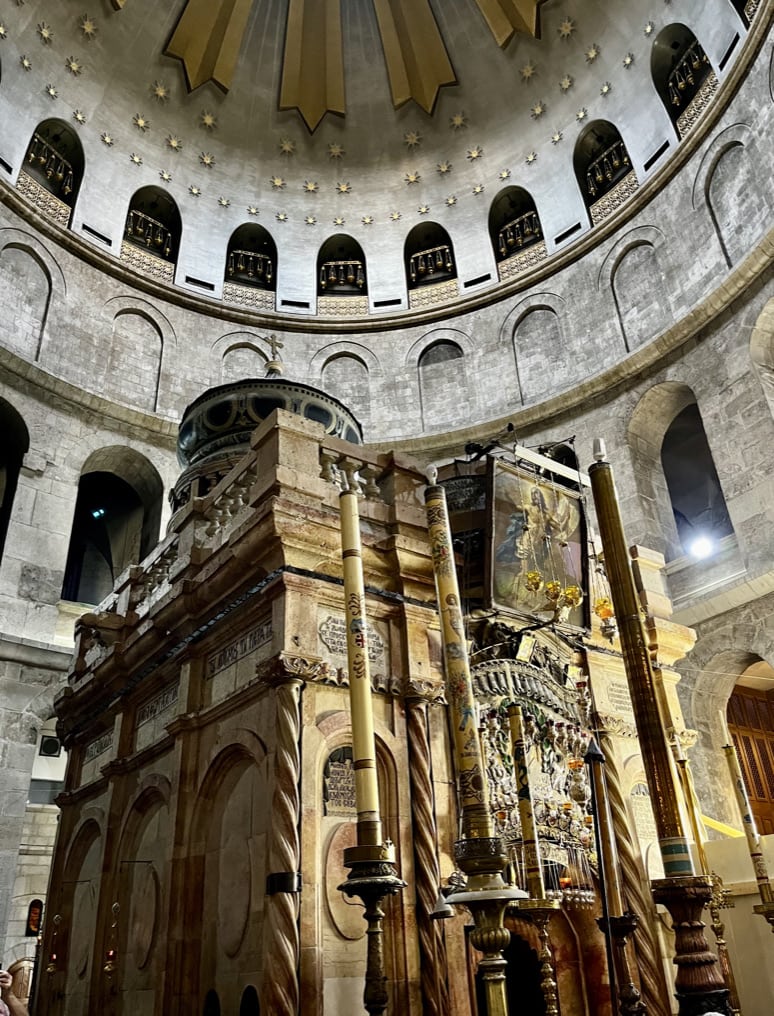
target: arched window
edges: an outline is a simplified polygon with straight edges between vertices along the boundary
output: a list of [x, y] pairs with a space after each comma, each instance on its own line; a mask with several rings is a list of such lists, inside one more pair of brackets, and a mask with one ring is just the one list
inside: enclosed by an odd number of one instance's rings
[[0, 442], [0, 560], [2, 560], [3, 550], [9, 526], [12, 508], [23, 458], [29, 447], [29, 434], [21, 416], [10, 404], [0, 398], [0, 432], [3, 436]]
[[443, 227], [433, 222], [423, 222], [414, 227], [408, 234], [404, 249], [404, 259], [410, 307], [419, 307], [453, 298], [457, 295], [457, 267], [453, 248], [449, 235]]
[[275, 243], [269, 232], [260, 225], [248, 223], [237, 228], [232, 234], [228, 243], [224, 277], [223, 299], [230, 302], [262, 307], [266, 309], [274, 309], [274, 299], [265, 295], [276, 291], [277, 252]]
[[718, 83], [708, 58], [693, 32], [683, 24], [675, 23], [664, 28], [656, 38], [651, 54], [651, 72], [654, 85], [680, 138], [684, 137], [696, 121]]
[[319, 251], [317, 261], [317, 278], [318, 314], [334, 313], [341, 313], [340, 299], [346, 299], [346, 313], [368, 313], [368, 286], [365, 257], [359, 244], [351, 237], [345, 234], [338, 234], [331, 237], [323, 243]]
[[617, 128], [608, 121], [598, 120], [592, 122], [580, 134], [576, 143], [573, 158], [575, 174], [593, 225], [597, 224], [610, 214], [631, 195], [637, 187], [636, 177], [632, 169], [629, 154]]
[[[155, 468], [143, 457], [126, 449], [107, 448], [94, 453], [86, 463], [79, 485], [62, 590], [62, 599], [75, 602], [97, 604], [111, 592], [115, 579], [129, 564], [140, 562], [158, 542], [163, 484]], [[132, 484], [121, 478], [121, 471], [132, 477]]]
[[506, 187], [496, 196], [491, 206], [489, 216], [489, 231], [501, 281], [545, 258], [546, 251], [541, 224], [534, 201], [527, 191], [519, 187]]
[[180, 213], [174, 199], [163, 189], [149, 185], [135, 192], [129, 204], [121, 253], [122, 258], [144, 273], [169, 282], [173, 281], [182, 228]]
[[260, 1016], [260, 1010], [259, 1001], [256, 989], [251, 984], [244, 989], [240, 1003], [239, 1016]]
[[57, 119], [48, 119], [37, 125], [26, 152], [24, 167], [20, 172], [16, 186], [43, 211], [62, 225], [68, 226], [83, 176], [84, 168], [84, 155], [80, 140], [74, 130], [64, 121]]
[[217, 993], [214, 989], [210, 989], [207, 993], [205, 997], [202, 1013], [202, 1016], [221, 1016], [221, 1010], [220, 1001]]
[[679, 540], [685, 553], [696, 558], [708, 557], [715, 551], [719, 540], [731, 534], [733, 529], [697, 404], [692, 403], [679, 412], [666, 431], [661, 448], [661, 460]]

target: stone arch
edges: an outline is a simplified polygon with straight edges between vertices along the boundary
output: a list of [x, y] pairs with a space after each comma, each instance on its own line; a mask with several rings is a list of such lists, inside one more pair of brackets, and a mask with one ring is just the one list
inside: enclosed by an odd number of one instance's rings
[[598, 278], [598, 289], [607, 284], [612, 294], [620, 329], [627, 352], [637, 348], [662, 332], [670, 324], [669, 303], [665, 304], [664, 273], [660, 253], [664, 240], [664, 233], [655, 226], [642, 226], [629, 231], [612, 247], [601, 266]]
[[[218, 385], [250, 377], [264, 377], [265, 367], [271, 358], [270, 350], [262, 348], [261, 343], [268, 343], [266, 337], [246, 330], [238, 330], [221, 335], [211, 344], [210, 365], [211, 384]], [[236, 374], [239, 369], [249, 370], [256, 367], [255, 372]], [[234, 357], [230, 364], [226, 363], [229, 357]]]
[[350, 352], [340, 352], [327, 358], [323, 365], [321, 373], [321, 386], [324, 391], [338, 399], [351, 410], [362, 426], [366, 425], [370, 417], [370, 379], [368, 366], [363, 358]]
[[[111, 342], [104, 359], [106, 373], [105, 390], [115, 391], [114, 398], [119, 402], [152, 412], [162, 410], [166, 401], [163, 381], [170, 372], [169, 357], [174, 354], [177, 343], [176, 332], [168, 317], [151, 302], [132, 296], [116, 296], [105, 302], [102, 313], [104, 321], [111, 326]], [[129, 376], [120, 381], [111, 375], [119, 372]]]
[[[557, 308], [550, 302], [541, 299], [542, 293], [536, 295], [520, 305], [521, 312], [514, 318], [511, 341], [522, 403], [536, 402], [548, 396], [552, 391], [564, 386], [558, 377], [567, 375], [571, 360], [569, 356], [560, 314]], [[552, 370], [546, 369], [550, 362]]]
[[750, 339], [750, 356], [761, 384], [770, 411], [774, 417], [774, 299], [770, 299], [766, 304], [757, 319], [752, 331]]
[[22, 230], [9, 228], [0, 230], [0, 280], [3, 284], [5, 314], [0, 325], [0, 334], [6, 347], [28, 360], [40, 361], [47, 324], [52, 303], [62, 301], [67, 294], [64, 276], [56, 260], [38, 239]]
[[466, 360], [473, 352], [472, 344], [465, 334], [455, 329], [437, 329], [422, 336], [409, 350], [407, 361], [415, 365], [419, 395], [421, 421], [424, 429], [434, 430], [460, 422], [460, 407], [466, 399], [475, 405], [475, 394], [468, 386], [469, 371], [465, 368]]
[[[694, 208], [706, 207], [726, 265], [730, 267], [742, 259], [758, 236], [759, 223], [766, 220], [771, 202], [771, 194], [763, 184], [764, 178], [756, 179], [751, 159], [746, 150], [754, 144], [754, 134], [747, 123], [736, 123], [726, 128], [717, 135], [703, 156], [694, 181], [692, 199]], [[738, 210], [743, 207], [746, 214], [740, 215]]]
[[17, 189], [36, 205], [46, 215], [63, 227], [69, 226], [84, 173], [85, 163], [83, 147], [76, 130], [62, 119], [49, 118], [38, 123], [31, 137], [17, 181]]

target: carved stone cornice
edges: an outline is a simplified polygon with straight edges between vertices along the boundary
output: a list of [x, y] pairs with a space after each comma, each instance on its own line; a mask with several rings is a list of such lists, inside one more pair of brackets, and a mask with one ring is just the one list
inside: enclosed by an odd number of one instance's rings
[[418, 677], [409, 677], [404, 684], [403, 694], [406, 699], [415, 699], [423, 700], [430, 704], [446, 704], [446, 691], [442, 682]]
[[634, 723], [621, 717], [599, 714], [597, 718], [598, 729], [604, 734], [630, 738], [637, 738], [637, 731]]

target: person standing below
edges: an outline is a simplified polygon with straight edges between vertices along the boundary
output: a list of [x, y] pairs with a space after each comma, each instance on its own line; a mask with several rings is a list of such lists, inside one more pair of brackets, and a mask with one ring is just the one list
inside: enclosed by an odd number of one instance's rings
[[0, 970], [0, 989], [2, 996], [2, 1000], [0, 1003], [0, 1016], [29, 1016], [29, 1012], [27, 1007], [15, 994], [13, 990], [13, 979], [11, 974], [5, 970]]

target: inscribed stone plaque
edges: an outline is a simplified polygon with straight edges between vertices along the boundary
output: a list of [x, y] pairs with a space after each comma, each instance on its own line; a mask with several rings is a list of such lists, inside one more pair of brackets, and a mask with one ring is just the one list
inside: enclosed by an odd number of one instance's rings
[[333, 815], [348, 816], [356, 814], [355, 791], [355, 780], [353, 764], [353, 755], [351, 747], [341, 747], [331, 752], [325, 766], [323, 776], [323, 802], [325, 815]]
[[640, 846], [646, 865], [648, 876], [652, 878], [663, 877], [663, 867], [658, 842], [658, 834], [651, 804], [651, 798], [646, 783], [635, 783], [631, 790], [630, 797], [631, 809]]
[[270, 644], [273, 636], [271, 619], [267, 619], [237, 639], [208, 656], [206, 666], [205, 677], [210, 679], [247, 656]]
[[[320, 610], [318, 614], [318, 651], [322, 659], [333, 672], [338, 672], [340, 677], [347, 674], [346, 620], [343, 614], [333, 614]], [[367, 639], [368, 655], [372, 680], [376, 683], [390, 674], [389, 627], [385, 622], [369, 620], [367, 624]]]

